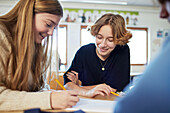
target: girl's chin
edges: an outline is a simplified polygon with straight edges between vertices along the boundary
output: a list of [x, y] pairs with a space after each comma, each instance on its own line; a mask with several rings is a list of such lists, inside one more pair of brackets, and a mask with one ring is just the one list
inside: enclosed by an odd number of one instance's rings
[[102, 56], [104, 58], [108, 56], [109, 56], [110, 52], [109, 54], [106, 50], [106, 52], [101, 52], [100, 50], [99, 55]]
[[100, 50], [100, 53], [106, 53], [108, 51], [104, 50]]
[[99, 55], [103, 57], [106, 56], [106, 53], [103, 52], [99, 52]]

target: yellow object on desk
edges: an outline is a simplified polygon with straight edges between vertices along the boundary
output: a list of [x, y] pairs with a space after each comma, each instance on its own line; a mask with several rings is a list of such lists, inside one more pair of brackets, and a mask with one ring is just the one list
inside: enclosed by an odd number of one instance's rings
[[56, 81], [63, 90], [67, 90], [66, 89], [56, 78]]
[[112, 94], [118, 96], [120, 95], [116, 93], [111, 91]]

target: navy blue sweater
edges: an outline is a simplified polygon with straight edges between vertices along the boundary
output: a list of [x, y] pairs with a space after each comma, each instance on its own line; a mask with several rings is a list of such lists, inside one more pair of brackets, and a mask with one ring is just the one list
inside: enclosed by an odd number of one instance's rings
[[[72, 70], [73, 70], [79, 73], [79, 79], [82, 83], [82, 86], [87, 86], [100, 84], [105, 83], [113, 88], [117, 89], [117, 91], [122, 91], [127, 84], [129, 83], [130, 79], [130, 54], [128, 45], [122, 46], [117, 45], [108, 58], [104, 61], [100, 60], [96, 53], [96, 48], [95, 44], [87, 44], [89, 45], [82, 46], [77, 52], [74, 58], [70, 67], [64, 75], [64, 83], [65, 85], [68, 81], [69, 82], [71, 81], [67, 78], [66, 73], [71, 71]], [[103, 72], [101, 62], [104, 66], [105, 63], [105, 70]]]

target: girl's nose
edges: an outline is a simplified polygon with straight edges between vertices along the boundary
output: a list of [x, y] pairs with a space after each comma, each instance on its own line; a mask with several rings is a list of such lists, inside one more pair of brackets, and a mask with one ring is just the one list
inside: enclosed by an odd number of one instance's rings
[[53, 35], [53, 30], [55, 29], [49, 29], [48, 31], [48, 35], [51, 36]]
[[106, 41], [107, 40], [103, 39], [100, 45], [102, 46], [100, 47], [105, 47], [106, 45]]

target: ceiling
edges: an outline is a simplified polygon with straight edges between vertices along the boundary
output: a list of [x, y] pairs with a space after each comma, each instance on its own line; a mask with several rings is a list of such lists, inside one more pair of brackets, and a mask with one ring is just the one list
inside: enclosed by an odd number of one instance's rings
[[[143, 6], [154, 7], [158, 7], [159, 5], [158, 0], [58, 0], [62, 2], [73, 3], [84, 3], [99, 4], [110, 4], [119, 5], [123, 5], [138, 6]], [[0, 0], [0, 4], [3, 2], [9, 2], [20, 1], [18, 0]]]
[[158, 0], [60, 0], [58, 1], [65, 2], [70, 2], [74, 3], [72, 2], [79, 3], [86, 3], [101, 4], [109, 4], [122, 5], [126, 5], [141, 6], [146, 6], [155, 7], [159, 6]]

